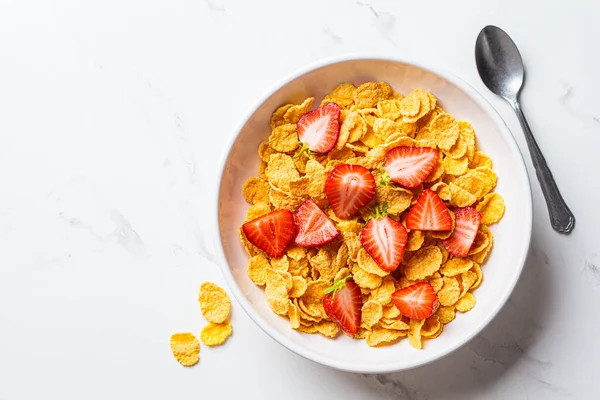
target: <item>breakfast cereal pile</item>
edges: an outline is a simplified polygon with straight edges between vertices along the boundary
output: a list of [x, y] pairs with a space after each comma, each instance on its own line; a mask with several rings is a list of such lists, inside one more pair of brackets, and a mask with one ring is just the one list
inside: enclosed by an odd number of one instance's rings
[[497, 182], [490, 158], [477, 150], [475, 132], [467, 121], [459, 121], [439, 107], [433, 94], [417, 89], [403, 97], [384, 82], [369, 82], [356, 87], [348, 82], [338, 86], [313, 110], [315, 99], [311, 97], [300, 104], [285, 104], [272, 114], [270, 137], [257, 148], [261, 162], [257, 176], [251, 178], [243, 185], [243, 195], [251, 205], [240, 231], [240, 239], [249, 257], [248, 275], [255, 284], [264, 288], [266, 300], [272, 311], [288, 319], [292, 328], [305, 333], [318, 333], [334, 339], [341, 331], [372, 346], [391, 344], [406, 336], [413, 347], [422, 348], [424, 340], [440, 336], [444, 325], [454, 320], [456, 311], [467, 312], [477, 304], [472, 292], [482, 284], [482, 266], [492, 248], [493, 238], [488, 226], [501, 220], [505, 209], [503, 197], [493, 191]]

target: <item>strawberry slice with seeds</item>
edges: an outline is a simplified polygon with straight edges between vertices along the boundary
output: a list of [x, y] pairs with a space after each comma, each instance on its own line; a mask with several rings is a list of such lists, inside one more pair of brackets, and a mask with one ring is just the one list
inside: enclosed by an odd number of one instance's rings
[[266, 252], [269, 256], [277, 258], [283, 255], [286, 247], [293, 239], [296, 231], [294, 219], [294, 215], [287, 209], [274, 211], [243, 224], [242, 229], [246, 237], [253, 245]]
[[437, 149], [428, 147], [404, 146], [400, 146], [392, 149], [387, 152], [384, 168], [388, 173], [390, 180], [408, 188], [414, 188], [426, 180], [435, 167], [438, 161], [438, 153]]
[[375, 197], [376, 191], [376, 185], [373, 176], [369, 170], [362, 166], [358, 165], [342, 164], [333, 169], [327, 179], [324, 190], [334, 212], [339, 218], [344, 219], [350, 218], [353, 215], [362, 207], [366, 205]]
[[298, 209], [296, 213], [295, 220], [298, 229], [298, 233], [295, 240], [296, 245], [307, 247], [318, 246], [326, 244], [332, 241], [338, 236], [340, 232], [334, 224], [312, 199], [308, 199]]
[[408, 229], [413, 230], [436, 231], [446, 231], [452, 229], [453, 222], [450, 213], [448, 209], [440, 197], [436, 193], [429, 189], [422, 192], [415, 205], [408, 212], [406, 220], [406, 225]]
[[392, 299], [396, 307], [398, 308], [402, 315], [412, 319], [426, 319], [432, 315], [437, 305], [437, 296], [432, 286], [427, 282], [420, 282], [397, 291], [392, 294]]
[[444, 240], [441, 242], [449, 253], [457, 257], [463, 257], [467, 256], [477, 234], [482, 218], [481, 214], [474, 207], [465, 207], [463, 208], [457, 208], [453, 210], [455, 215], [455, 228], [451, 236]]
[[297, 129], [299, 140], [304, 144], [301, 152], [307, 149], [317, 153], [328, 153], [335, 145], [339, 134], [340, 126], [340, 106], [334, 103], [328, 103], [320, 107], [303, 115], [299, 120], [297, 124]]
[[408, 239], [407, 230], [402, 224], [381, 213], [377, 208], [375, 218], [370, 219], [361, 231], [360, 238], [363, 247], [373, 259], [383, 270], [391, 272], [398, 267], [402, 259]]
[[327, 315], [335, 323], [346, 333], [350, 335], [356, 334], [361, 324], [362, 294], [359, 287], [355, 282], [347, 280], [352, 277], [347, 277], [334, 283], [334, 285], [325, 291], [326, 294], [323, 301], [323, 306]]

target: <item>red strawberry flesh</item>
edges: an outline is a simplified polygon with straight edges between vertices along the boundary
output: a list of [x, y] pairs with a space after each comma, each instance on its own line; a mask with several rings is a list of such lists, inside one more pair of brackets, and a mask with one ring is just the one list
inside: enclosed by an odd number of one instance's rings
[[297, 124], [297, 128], [299, 140], [312, 151], [318, 153], [325, 153], [331, 150], [335, 146], [339, 134], [340, 124], [340, 106], [334, 103], [328, 103], [320, 107], [303, 115], [299, 120]]
[[428, 147], [404, 146], [400, 146], [392, 149], [387, 152], [384, 166], [390, 178], [390, 180], [408, 188], [413, 188], [424, 182], [434, 169], [438, 161], [438, 153], [437, 149]]
[[406, 225], [408, 229], [413, 230], [436, 231], [446, 231], [452, 229], [452, 218], [448, 209], [439, 196], [431, 190], [427, 189], [421, 194], [416, 203], [408, 212], [406, 220]]
[[295, 241], [296, 245], [307, 247], [323, 245], [330, 242], [336, 238], [340, 232], [334, 224], [313, 200], [309, 199], [302, 204], [298, 209], [296, 213], [295, 220], [298, 231]]
[[392, 271], [396, 269], [402, 260], [408, 238], [406, 228], [400, 223], [387, 216], [381, 219], [371, 219], [362, 230], [360, 236], [361, 243], [367, 252], [380, 267], [386, 271]]
[[329, 318], [341, 328], [346, 333], [352, 335], [357, 333], [361, 323], [362, 295], [359, 287], [354, 281], [347, 281], [341, 289], [325, 295], [323, 302], [324, 309]]
[[283, 256], [286, 246], [293, 240], [295, 233], [295, 228], [294, 215], [287, 209], [274, 211], [243, 224], [242, 229], [247, 239], [256, 247], [266, 252], [269, 256], [277, 258]]
[[370, 171], [364, 167], [359, 165], [342, 164], [334, 168], [327, 179], [324, 190], [327, 197], [336, 216], [342, 219], [350, 218], [353, 215], [361, 208], [366, 205], [375, 197], [376, 191], [375, 181]]
[[467, 256], [474, 241], [478, 231], [482, 218], [481, 214], [474, 207], [465, 207], [463, 208], [457, 208], [453, 210], [455, 215], [455, 228], [450, 237], [449, 237], [441, 242], [449, 253], [457, 257], [463, 257]]
[[432, 315], [437, 305], [437, 296], [432, 286], [427, 282], [420, 282], [394, 292], [392, 296], [392, 300], [403, 316], [413, 319], [426, 319]]

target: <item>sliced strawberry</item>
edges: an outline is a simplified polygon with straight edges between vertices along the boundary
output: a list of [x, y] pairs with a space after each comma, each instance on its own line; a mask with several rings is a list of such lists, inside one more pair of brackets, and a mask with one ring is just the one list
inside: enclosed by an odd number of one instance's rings
[[437, 302], [436, 294], [432, 286], [427, 282], [420, 282], [397, 291], [393, 293], [392, 298], [393, 302], [400, 311], [402, 315], [412, 319], [425, 319], [431, 316], [436, 308]]
[[253, 245], [266, 252], [269, 256], [277, 258], [284, 254], [286, 246], [291, 242], [294, 237], [296, 228], [295, 229], [294, 215], [287, 209], [278, 210], [262, 216], [243, 224], [242, 228], [246, 237]]
[[382, 269], [390, 272], [396, 269], [402, 260], [406, 244], [407, 244], [408, 236], [406, 229], [401, 223], [394, 220], [387, 216], [381, 218], [374, 218], [369, 220], [360, 233], [360, 239], [363, 246], [367, 252]]
[[353, 335], [357, 333], [361, 323], [362, 295], [359, 287], [354, 281], [347, 281], [348, 277], [334, 283], [332, 287], [327, 290], [323, 301], [323, 305], [326, 313], [332, 321], [336, 323], [342, 330], [348, 334]]
[[438, 161], [438, 153], [437, 149], [428, 147], [404, 146], [400, 146], [392, 149], [387, 152], [384, 167], [390, 178], [390, 180], [408, 188], [413, 188], [424, 182], [435, 167]]
[[333, 169], [327, 179], [324, 190], [334, 212], [340, 219], [347, 219], [357, 212], [360, 208], [366, 205], [375, 197], [376, 191], [375, 181], [370, 171], [364, 167], [359, 165], [342, 164]]
[[452, 229], [452, 219], [449, 210], [438, 195], [428, 188], [422, 192], [415, 205], [409, 211], [406, 218], [406, 225], [408, 229], [413, 230], [438, 231], [446, 231]]
[[299, 120], [297, 124], [297, 130], [300, 141], [310, 150], [317, 153], [325, 153], [331, 150], [335, 145], [339, 134], [340, 126], [340, 106], [334, 103], [328, 103], [320, 107], [303, 115]]
[[442, 242], [447, 251], [451, 254], [457, 257], [466, 257], [474, 241], [480, 225], [482, 218], [481, 214], [473, 207], [465, 207], [463, 208], [457, 208], [453, 210], [455, 215], [455, 228], [451, 236], [444, 240]]
[[312, 199], [308, 199], [298, 209], [296, 213], [295, 220], [298, 229], [298, 233], [295, 240], [296, 245], [307, 247], [324, 245], [332, 241], [338, 236], [340, 232], [334, 224]]

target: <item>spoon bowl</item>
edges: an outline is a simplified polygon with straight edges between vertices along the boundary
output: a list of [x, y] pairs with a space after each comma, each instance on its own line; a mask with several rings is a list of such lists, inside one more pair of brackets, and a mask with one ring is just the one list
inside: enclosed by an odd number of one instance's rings
[[478, 71], [485, 85], [494, 93], [508, 100], [516, 100], [523, 84], [524, 76], [524, 68], [521, 56], [515, 44], [507, 34], [502, 30], [494, 26], [487, 26], [480, 33], [477, 38], [476, 45], [477, 50], [475, 56]]

